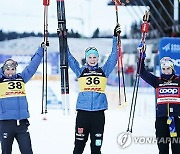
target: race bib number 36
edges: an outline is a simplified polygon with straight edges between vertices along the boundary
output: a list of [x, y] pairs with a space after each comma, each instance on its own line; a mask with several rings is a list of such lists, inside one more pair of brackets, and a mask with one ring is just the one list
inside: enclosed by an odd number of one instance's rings
[[12, 97], [16, 97], [25, 96], [25, 86], [24, 82], [20, 81], [7, 81], [9, 82], [4, 82], [0, 83], [0, 98]]
[[107, 79], [106, 77], [96, 76], [89, 76], [87, 77], [80, 77], [78, 80], [80, 88], [80, 90], [81, 92], [86, 91], [93, 91], [103, 93], [105, 92], [106, 82], [107, 84]]

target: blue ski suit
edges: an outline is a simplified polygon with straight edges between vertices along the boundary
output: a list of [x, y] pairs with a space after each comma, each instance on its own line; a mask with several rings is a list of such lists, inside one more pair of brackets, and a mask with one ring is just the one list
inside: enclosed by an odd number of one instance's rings
[[[78, 110], [92, 111], [105, 110], [108, 108], [108, 104], [107, 99], [105, 93], [101, 93], [92, 91], [87, 91], [89, 92], [80, 92], [78, 96], [76, 108]], [[117, 62], [117, 41], [116, 37], [113, 37], [113, 44], [112, 51], [106, 62], [101, 68], [106, 77], [108, 78], [108, 77], [114, 68]], [[68, 54], [68, 60], [70, 68], [71, 68], [78, 78], [79, 78], [84, 70], [87, 69], [87, 66], [84, 66], [80, 68], [80, 66], [78, 62], [72, 55], [69, 51]]]
[[[37, 70], [38, 66], [40, 65], [44, 50], [43, 48], [39, 47], [33, 57], [32, 57], [30, 62], [28, 66], [20, 73], [16, 74], [11, 77], [7, 77], [3, 72], [2, 68], [0, 68], [0, 90], [4, 90], [1, 88], [7, 89], [4, 93], [2, 92], [1, 91], [0, 102], [0, 135], [2, 154], [11, 154], [13, 141], [15, 137], [17, 141], [18, 142], [21, 153], [26, 154], [32, 154], [31, 142], [30, 135], [28, 130], [29, 122], [27, 118], [29, 118], [30, 117], [28, 109], [28, 103], [26, 98], [25, 91], [23, 91], [23, 95], [22, 96], [16, 95], [18, 93], [13, 91], [13, 89], [22, 89], [22, 86], [30, 80]], [[8, 88], [12, 90], [8, 93]]]
[[[75, 133], [75, 143], [74, 141], [75, 146], [74, 149], [73, 154], [82, 154], [84, 150], [84, 148], [88, 139], [89, 134], [90, 134], [91, 144], [91, 154], [101, 154], [100, 150], [102, 145], [104, 128], [105, 120], [104, 110], [108, 109], [108, 104], [106, 96], [104, 92], [100, 92], [96, 91], [90, 89], [89, 91], [80, 91], [77, 100], [76, 108], [77, 112], [76, 122]], [[80, 67], [80, 66], [77, 60], [71, 55], [70, 51], [68, 51], [68, 60], [70, 68], [71, 68], [76, 75], [78, 79], [83, 77], [83, 75], [86, 76], [86, 79], [91, 78], [95, 74], [97, 75], [94, 79], [99, 75], [96, 74], [101, 74], [104, 78], [108, 78], [108, 77], [112, 71], [114, 69], [117, 62], [117, 38], [113, 36], [113, 44], [112, 51], [108, 58], [108, 59], [102, 67], [94, 66], [88, 66], [88, 65]], [[85, 80], [84, 83], [89, 84], [87, 83], [91, 80]], [[88, 74], [92, 74], [90, 75], [88, 77]], [[101, 79], [100, 82], [102, 81]], [[102, 83], [105, 84], [107, 83]]]

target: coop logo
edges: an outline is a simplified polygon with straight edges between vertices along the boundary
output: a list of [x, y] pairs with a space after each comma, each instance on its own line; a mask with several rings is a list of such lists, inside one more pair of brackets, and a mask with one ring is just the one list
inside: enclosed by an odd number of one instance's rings
[[178, 94], [178, 88], [161, 88], [163, 89], [159, 89], [159, 93], [162, 94]]

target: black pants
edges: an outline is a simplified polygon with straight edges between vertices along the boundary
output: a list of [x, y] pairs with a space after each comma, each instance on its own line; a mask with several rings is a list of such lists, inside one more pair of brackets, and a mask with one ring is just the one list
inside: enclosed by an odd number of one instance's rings
[[11, 154], [12, 152], [12, 146], [14, 138], [17, 140], [19, 147], [20, 150], [22, 154], [33, 154], [32, 150], [31, 143], [30, 135], [28, 130], [29, 122], [27, 119], [25, 119], [18, 122], [17, 120], [1, 120], [0, 123], [0, 136], [1, 144], [2, 154]]
[[90, 144], [91, 150], [91, 154], [101, 154], [100, 150], [102, 145], [104, 128], [105, 120], [105, 118], [104, 111], [78, 111], [76, 119], [75, 136], [75, 145], [74, 149], [73, 154], [82, 154], [84, 150], [86, 143], [88, 139], [89, 133], [90, 135], [91, 142]]
[[171, 138], [170, 136], [169, 125], [167, 123], [167, 117], [159, 117], [161, 118], [156, 118], [155, 129], [156, 127], [156, 134], [159, 151], [159, 154], [169, 154], [169, 143], [171, 143], [171, 146], [172, 154], [180, 154], [180, 118], [176, 117], [175, 118], [175, 124], [177, 133], [177, 137], [175, 137]]

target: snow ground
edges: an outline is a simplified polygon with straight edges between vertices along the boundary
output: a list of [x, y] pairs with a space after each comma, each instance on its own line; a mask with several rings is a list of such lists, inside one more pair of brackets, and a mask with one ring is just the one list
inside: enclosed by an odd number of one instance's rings
[[[41, 113], [41, 94], [42, 82], [33, 80], [29, 81], [26, 85], [26, 89], [27, 97], [29, 104], [30, 117], [29, 120], [31, 124], [29, 127], [32, 143], [34, 154], [57, 154], [61, 153], [66, 154], [72, 154], [73, 149], [74, 145], [74, 133], [76, 113], [75, 110], [75, 105], [78, 92], [78, 88], [77, 84], [74, 80], [74, 74], [70, 73], [70, 93], [71, 115], [63, 115], [61, 109], [48, 109], [48, 114], [46, 114], [47, 120], [41, 120], [45, 117]], [[117, 143], [117, 136], [121, 133], [126, 131], [127, 129], [129, 114], [130, 107], [132, 95], [132, 88], [127, 88], [127, 101], [128, 105], [123, 107], [122, 109], [119, 109], [118, 102], [118, 87], [107, 86], [106, 90], [107, 96], [109, 103], [109, 110], [105, 111], [106, 120], [104, 136], [103, 144], [102, 149], [102, 154], [117, 154], [121, 153], [124, 154], [135, 153], [133, 154], [140, 153], [152, 154], [158, 153], [158, 150], [156, 144], [133, 144], [125, 149], [120, 149]], [[132, 136], [149, 136], [154, 137], [155, 133], [154, 124], [154, 115], [155, 117], [154, 108], [154, 98], [153, 89], [140, 88], [139, 91], [136, 110], [135, 118]], [[53, 90], [59, 100], [60, 98], [60, 82], [52, 81], [47, 85]], [[108, 40], [101, 40], [96, 46], [103, 51], [109, 51], [112, 42]], [[77, 42], [74, 44], [72, 40], [72, 52], [76, 57], [79, 61], [81, 59], [83, 54], [78, 54], [75, 52], [80, 50], [74, 50], [74, 46]], [[13, 146], [13, 150], [12, 154], [20, 154], [18, 146], [15, 140]], [[90, 154], [90, 151], [89, 140], [83, 154]], [[85, 48], [89, 42], [84, 41], [84, 42], [78, 42], [79, 45], [81, 43], [81, 47]], [[92, 43], [93, 44], [98, 40], [94, 40]]]
[[[75, 104], [78, 92], [77, 89], [77, 85], [72, 76], [70, 82], [71, 87], [70, 96], [71, 107], [71, 111], [70, 115], [63, 115], [62, 110], [58, 109], [48, 109], [48, 113], [44, 115], [41, 114], [41, 81], [37, 81], [31, 80], [26, 84], [26, 88], [27, 98], [29, 102], [29, 109], [31, 117], [29, 118], [30, 124], [29, 129], [31, 137], [34, 154], [57, 154], [61, 153], [66, 154], [72, 154], [74, 146], [74, 133], [76, 113], [75, 110]], [[124, 105], [121, 109], [118, 106], [117, 98], [118, 92], [116, 87], [108, 86], [106, 90], [109, 102], [109, 110], [105, 111], [105, 115], [106, 119], [105, 126], [104, 139], [102, 149], [102, 154], [140, 154], [138, 153], [154, 154], [158, 153], [158, 150], [156, 144], [147, 144], [133, 143], [128, 147], [124, 149], [120, 148], [117, 142], [117, 137], [121, 132], [126, 132], [128, 123], [129, 114], [130, 106], [132, 96], [132, 88], [127, 88], [127, 106]], [[137, 103], [135, 116], [132, 137], [155, 137], [154, 120], [155, 122], [154, 101], [154, 96], [153, 89], [144, 89], [140, 88]], [[60, 82], [49, 82], [49, 86], [53, 89], [55, 93], [60, 95]], [[13, 154], [20, 154], [18, 146], [16, 140], [13, 145]], [[83, 154], [90, 154], [90, 141], [88, 141]], [[42, 120], [45, 116], [48, 120]]]

